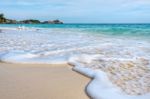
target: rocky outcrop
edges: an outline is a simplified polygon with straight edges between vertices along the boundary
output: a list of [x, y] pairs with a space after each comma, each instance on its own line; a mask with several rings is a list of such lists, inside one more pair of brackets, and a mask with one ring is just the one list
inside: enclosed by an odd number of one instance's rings
[[48, 21], [41, 22], [44, 24], [62, 24], [64, 23], [59, 20], [51, 20], [53, 21], [50, 20]]
[[26, 24], [38, 24], [42, 23], [38, 20], [32, 19], [27, 20], [19, 21], [19, 23]]

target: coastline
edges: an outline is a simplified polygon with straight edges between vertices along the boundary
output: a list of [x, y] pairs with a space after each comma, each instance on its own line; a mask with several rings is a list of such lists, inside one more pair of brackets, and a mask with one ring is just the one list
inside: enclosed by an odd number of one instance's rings
[[[2, 81], [0, 84], [0, 96], [4, 97], [4, 99], [10, 99], [12, 96], [18, 99], [30, 98], [33, 99], [39, 97], [39, 99], [47, 98], [58, 99], [87, 99], [85, 92], [93, 99], [111, 99], [112, 97], [118, 99], [149, 99], [149, 81], [150, 51], [149, 44], [146, 40], [131, 39], [123, 37], [119, 37], [119, 35], [110, 37], [97, 36], [89, 34], [85, 34], [81, 31], [77, 33], [78, 29], [74, 31], [69, 31], [64, 27], [57, 30], [50, 28], [43, 29], [20, 26], [18, 27], [6, 28], [2, 28], [1, 42], [1, 46], [0, 61], [5, 62], [0, 64], [0, 80]], [[92, 79], [89, 84], [89, 80], [80, 79], [81, 75], [78, 74], [72, 71], [70, 66], [68, 64], [75, 66], [73, 70]], [[22, 96], [17, 96], [18, 92]], [[112, 33], [116, 33], [115, 31], [111, 31]], [[80, 39], [84, 39], [83, 43]], [[93, 31], [99, 28], [96, 28], [91, 31]], [[133, 32], [130, 30], [129, 34]], [[81, 84], [83, 80], [83, 84], [81, 87]], [[143, 31], [144, 32], [146, 28], [144, 28]]]
[[42, 64], [44, 65], [36, 64], [12, 64], [4, 63], [0, 62], [0, 97], [3, 99], [89, 99], [84, 90], [90, 79], [77, 73], [71, 70], [71, 66], [70, 68], [69, 65], [64, 64], [56, 65], [50, 65]]

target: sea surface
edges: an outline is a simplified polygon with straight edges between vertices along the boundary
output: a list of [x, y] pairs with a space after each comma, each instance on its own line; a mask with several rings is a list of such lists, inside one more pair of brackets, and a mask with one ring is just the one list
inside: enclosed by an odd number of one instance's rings
[[[89, 71], [94, 70], [100, 70], [104, 72], [108, 67], [115, 66], [121, 67], [123, 63], [125, 67], [132, 63], [133, 67], [143, 66], [149, 69], [150, 67], [150, 24], [59, 24], [54, 25], [46, 24], [34, 24], [36, 25], [30, 24], [1, 24], [0, 27], [3, 30], [0, 34], [0, 61], [4, 62], [13, 63], [48, 64], [55, 64], [68, 63], [76, 66], [75, 70], [80, 72], [91, 77], [91, 71], [89, 75]], [[116, 94], [114, 90], [106, 90], [107, 93], [114, 95], [115, 99], [149, 99], [149, 94], [147, 95], [150, 91], [150, 84], [149, 82], [143, 85], [147, 87], [147, 89], [142, 89], [145, 91], [138, 90], [138, 92], [133, 92], [132, 94], [135, 95], [142, 94], [140, 95], [146, 94], [147, 96], [136, 97], [122, 96], [118, 96], [121, 94]], [[107, 97], [104, 93], [103, 95], [99, 95], [98, 91], [103, 91], [101, 87], [108, 88], [112, 89], [112, 87], [108, 87], [105, 83], [100, 83], [105, 86], [102, 86], [98, 89], [93, 90], [92, 92], [90, 87], [88, 91], [91, 97], [99, 97], [97, 98], [104, 97], [101, 99], [111, 99], [111, 97]], [[150, 78], [150, 73], [149, 71], [142, 75]], [[98, 73], [98, 75], [103, 75], [103, 77], [99, 76], [102, 81], [102, 78], [107, 81], [103, 73]], [[125, 90], [124, 93], [132, 95], [131, 94], [132, 90]], [[86, 72], [85, 74], [86, 69], [91, 69]], [[94, 89], [92, 86], [92, 90]]]

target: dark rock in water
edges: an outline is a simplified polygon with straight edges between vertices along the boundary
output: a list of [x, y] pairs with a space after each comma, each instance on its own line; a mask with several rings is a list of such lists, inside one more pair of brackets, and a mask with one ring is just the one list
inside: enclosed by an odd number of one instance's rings
[[41, 22], [44, 24], [62, 24], [64, 23], [59, 20], [51, 20], [53, 21], [50, 20], [48, 21]]
[[0, 33], [2, 33], [2, 30], [0, 28]]

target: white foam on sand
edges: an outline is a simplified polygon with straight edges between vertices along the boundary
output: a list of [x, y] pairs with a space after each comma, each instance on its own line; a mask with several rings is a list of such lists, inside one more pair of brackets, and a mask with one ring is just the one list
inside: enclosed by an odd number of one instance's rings
[[63, 64], [67, 63], [66, 60], [60, 57], [54, 57], [56, 56], [50, 57], [40, 58], [40, 55], [30, 53], [22, 51], [18, 51], [17, 50], [13, 51], [10, 51], [6, 53], [4, 53], [1, 55], [0, 56], [2, 62], [10, 63], [14, 63], [29, 64]]
[[91, 56], [85, 55], [81, 55], [83, 56], [78, 56], [70, 58], [69, 63], [70, 64], [76, 66], [72, 69], [78, 72], [91, 78], [92, 80], [87, 86], [86, 90], [88, 95], [93, 99], [148, 99], [150, 98], [150, 94], [138, 95], [137, 96], [133, 95], [128, 95], [122, 92], [122, 90], [118, 87], [113, 84], [112, 83], [109, 79], [106, 73], [100, 70], [88, 68], [82, 64], [87, 64], [91, 62], [91, 61], [97, 57], [97, 55]]

